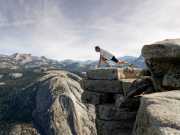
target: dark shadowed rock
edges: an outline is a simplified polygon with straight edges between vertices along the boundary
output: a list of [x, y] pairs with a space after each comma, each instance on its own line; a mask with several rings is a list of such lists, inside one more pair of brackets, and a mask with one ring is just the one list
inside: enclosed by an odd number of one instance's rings
[[84, 93], [82, 95], [82, 102], [85, 103], [96, 105], [101, 104], [107, 103], [111, 103], [115, 100], [114, 95], [112, 95], [108, 93], [101, 93], [89, 91], [84, 91]]
[[168, 70], [166, 74], [164, 76], [162, 81], [162, 85], [165, 87], [170, 88], [174, 89], [172, 88], [180, 88], [180, 66], [178, 63], [177, 65], [171, 66]]
[[122, 82], [119, 80], [84, 80], [84, 89], [88, 90], [89, 91], [99, 92], [110, 93], [123, 93], [123, 91]]
[[180, 39], [168, 39], [170, 40], [166, 40], [158, 42], [157, 42], [151, 45], [145, 45], [142, 50], [142, 54], [145, 58], [146, 64], [150, 71], [152, 75], [154, 83], [155, 89], [157, 91], [162, 91], [166, 90], [179, 89], [180, 87], [180, 69], [179, 71], [180, 65]]
[[127, 92], [127, 97], [125, 98], [127, 98], [140, 95], [142, 94], [146, 94], [154, 92], [154, 88], [153, 81], [151, 77], [144, 77], [137, 79], [132, 83]]
[[131, 134], [131, 130], [133, 129], [131, 129], [133, 126], [133, 121], [111, 121], [97, 120], [98, 131], [98, 135], [129, 135]]
[[97, 115], [98, 115], [97, 117], [98, 119], [110, 121], [110, 120], [113, 121], [120, 121], [123, 120], [121, 121], [125, 120], [123, 121], [130, 120], [135, 120], [136, 114], [136, 112], [132, 112], [129, 110], [127, 109], [129, 108], [117, 108], [116, 106], [112, 105], [108, 105], [104, 104], [106, 105], [101, 105], [97, 106]]

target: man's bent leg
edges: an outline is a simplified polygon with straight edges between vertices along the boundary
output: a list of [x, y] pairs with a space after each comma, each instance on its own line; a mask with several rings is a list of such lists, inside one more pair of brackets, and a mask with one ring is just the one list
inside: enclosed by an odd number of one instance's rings
[[119, 61], [114, 55], [111, 60], [116, 63], [120, 62]]

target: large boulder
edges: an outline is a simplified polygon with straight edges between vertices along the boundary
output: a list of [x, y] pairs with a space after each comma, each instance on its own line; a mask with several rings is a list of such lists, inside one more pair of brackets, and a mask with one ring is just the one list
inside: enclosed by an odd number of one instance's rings
[[169, 40], [166, 40], [154, 43], [150, 45], [145, 45], [142, 50], [142, 55], [144, 56], [147, 66], [151, 72], [154, 82], [155, 89], [158, 91], [161, 91], [175, 89], [179, 89], [180, 87], [180, 39], [173, 39]]
[[179, 135], [180, 133], [180, 91], [171, 91], [167, 92], [163, 92], [142, 96], [141, 100], [140, 109], [139, 109], [134, 128], [134, 132], [133, 135]]
[[146, 59], [149, 58], [180, 58], [180, 39], [168, 39], [158, 42], [152, 43], [154, 44], [144, 46], [142, 50], [142, 54]]
[[36, 107], [33, 113], [33, 115], [34, 123], [39, 130], [41, 134], [46, 135], [96, 135], [95, 120], [95, 111], [94, 106], [86, 105], [82, 104], [81, 99], [81, 95], [83, 92], [83, 90], [80, 85], [81, 79], [81, 78], [73, 74], [63, 71], [49, 71], [51, 72], [47, 72], [47, 75], [40, 79], [39, 86], [37, 91], [36, 100]]

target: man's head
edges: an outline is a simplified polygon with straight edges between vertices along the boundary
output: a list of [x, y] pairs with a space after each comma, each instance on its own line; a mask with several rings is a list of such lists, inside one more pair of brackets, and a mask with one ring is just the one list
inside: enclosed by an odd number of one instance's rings
[[100, 47], [99, 46], [95, 46], [95, 50], [96, 52], [100, 52]]

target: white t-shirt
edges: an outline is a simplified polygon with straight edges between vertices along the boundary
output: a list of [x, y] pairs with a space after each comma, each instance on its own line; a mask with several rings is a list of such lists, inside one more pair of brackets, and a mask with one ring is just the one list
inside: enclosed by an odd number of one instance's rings
[[100, 55], [107, 59], [107, 60], [111, 60], [114, 56], [114, 55], [103, 49], [100, 49]]

